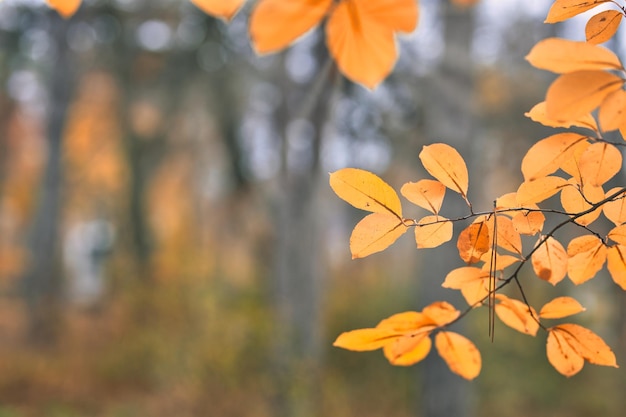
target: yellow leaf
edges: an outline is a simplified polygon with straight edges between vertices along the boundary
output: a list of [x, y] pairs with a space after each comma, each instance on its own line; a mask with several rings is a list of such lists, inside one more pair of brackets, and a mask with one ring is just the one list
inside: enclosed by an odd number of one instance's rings
[[622, 16], [622, 12], [611, 10], [606, 10], [595, 15], [587, 22], [585, 30], [586, 38], [587, 42], [598, 44], [608, 41], [617, 31], [621, 22]]
[[446, 277], [442, 285], [444, 288], [448, 288], [461, 290], [461, 292], [468, 305], [473, 306], [484, 299], [489, 294], [488, 283], [490, 277], [489, 272], [475, 267], [461, 267], [450, 272]]
[[442, 331], [435, 336], [435, 343], [438, 353], [442, 357], [449, 367], [451, 371], [468, 380], [472, 380], [479, 375], [481, 368], [481, 358], [480, 353], [474, 344], [470, 340], [459, 334], [454, 332]]
[[621, 153], [614, 145], [604, 142], [598, 142], [590, 145], [582, 154], [579, 161], [579, 168], [581, 180], [583, 184], [588, 184], [597, 186], [601, 186], [617, 174], [622, 166], [622, 157]]
[[575, 178], [577, 183], [581, 183], [580, 164], [580, 158], [585, 151], [591, 144], [590, 142], [586, 141], [582, 141], [576, 145], [573, 153], [570, 158], [565, 159], [562, 163], [560, 167], [563, 171]]
[[458, 318], [461, 313], [449, 303], [442, 301], [438, 302], [434, 302], [427, 306], [422, 310], [422, 313], [438, 326], [443, 326], [450, 323]]
[[598, 127], [594, 118], [590, 113], [581, 116], [574, 120], [558, 120], [552, 119], [547, 116], [547, 111], [545, 101], [544, 101], [534, 106], [530, 111], [525, 113], [525, 116], [538, 123], [551, 127], [563, 127], [568, 128], [572, 126], [580, 127], [592, 130], [598, 132]]
[[427, 333], [414, 336], [405, 336], [396, 339], [383, 347], [384, 354], [385, 356], [391, 364], [399, 366], [410, 366], [424, 359], [430, 351], [432, 344], [431, 340]]
[[547, 90], [546, 99], [547, 113], [550, 118], [568, 120], [576, 119], [588, 113], [598, 107], [607, 95], [612, 92], [621, 88], [623, 81], [620, 77], [608, 72], [597, 70], [582, 70], [561, 75], [555, 80]]
[[501, 196], [496, 199], [495, 210], [499, 212], [505, 212], [501, 214], [505, 214], [509, 216], [514, 216], [515, 212], [507, 211], [506, 210], [519, 208], [519, 206], [517, 203], [516, 192], [511, 192]]
[[527, 152], [522, 161], [521, 168], [525, 181], [531, 181], [551, 174], [559, 169], [564, 160], [570, 158], [579, 143], [587, 140], [587, 137], [579, 134], [567, 132], [553, 135], [536, 142]]
[[[573, 178], [568, 181], [572, 185], [563, 189], [560, 196], [563, 208], [566, 212], [575, 214], [583, 212], [591, 208], [593, 203], [599, 202], [604, 199], [604, 192], [601, 186], [596, 186], [586, 183], [582, 188], [582, 193], [579, 186]], [[583, 225], [588, 225], [595, 221], [600, 215], [602, 211], [599, 206], [597, 209], [575, 219], [576, 223]]]
[[52, 8], [56, 10], [59, 14], [65, 18], [69, 18], [77, 11], [81, 4], [82, 0], [47, 0], [48, 5]]
[[617, 226], [610, 231], [607, 235], [608, 238], [619, 244], [626, 245], [626, 225], [619, 225], [621, 226]]
[[424, 179], [417, 182], [410, 182], [403, 185], [401, 189], [401, 194], [411, 202], [437, 215], [441, 208], [445, 193], [445, 187], [441, 182], [434, 180]]
[[626, 246], [619, 244], [609, 248], [607, 252], [607, 264], [608, 270], [614, 282], [626, 291]]
[[539, 328], [539, 323], [533, 318], [536, 317], [536, 312], [521, 301], [512, 299], [502, 294], [496, 294], [495, 296], [500, 302], [494, 306], [496, 314], [501, 321], [508, 326], [522, 333], [535, 336]]
[[553, 176], [545, 176], [532, 181], [526, 181], [521, 184], [517, 191], [517, 201], [520, 206], [524, 206], [528, 204], [538, 203], [547, 199], [559, 192], [564, 187], [568, 184], [564, 178]]
[[[555, 285], [563, 279], [567, 273], [567, 266], [568, 260], [566, 251], [561, 244], [557, 240], [550, 236], [536, 250], [531, 257], [533, 269], [536, 275], [541, 279]], [[543, 240], [540, 237], [538, 244]]]
[[574, 350], [590, 363], [605, 366], [618, 367], [615, 356], [609, 346], [605, 343], [603, 339], [590, 330], [577, 324], [568, 323], [559, 325], [554, 328], [562, 333], [564, 339], [572, 346]]
[[540, 317], [546, 319], [558, 319], [577, 314], [586, 310], [578, 301], [571, 297], [563, 296], [562, 297], [558, 297], [545, 304], [542, 308], [539, 314]]
[[330, 174], [330, 186], [338, 196], [355, 207], [364, 210], [377, 213], [383, 213], [392, 214], [401, 220], [402, 216], [402, 209], [400, 200], [393, 188], [373, 173], [359, 169], [351, 168], [344, 168]]
[[600, 105], [598, 115], [598, 119], [603, 130], [606, 132], [619, 129], [626, 126], [626, 91], [620, 89], [609, 94]]
[[470, 225], [460, 233], [457, 243], [457, 247], [460, 256], [466, 263], [471, 264], [476, 263], [480, 260], [481, 256], [489, 250], [491, 244], [488, 225], [484, 222], [478, 222]]
[[425, 169], [434, 177], [450, 189], [461, 194], [466, 199], [468, 185], [468, 172], [465, 162], [460, 154], [452, 147], [446, 144], [440, 143], [436, 143], [428, 146], [424, 146], [419, 155], [419, 157]]
[[232, 19], [245, 2], [245, 0], [192, 0], [190, 1], [207, 14], [220, 18], [228, 20]]
[[407, 231], [407, 227], [403, 222], [393, 215], [386, 213], [373, 213], [363, 218], [354, 228], [350, 238], [350, 248], [352, 255], [352, 259], [362, 258], [385, 249], [395, 242], [399, 237]]
[[[256, 51], [261, 54], [275, 52], [286, 47], [308, 31], [315, 27], [328, 12], [333, 4], [333, 0], [260, 0], [253, 10], [250, 18], [249, 29], [252, 43]], [[213, 0], [218, 3], [225, 0]]]
[[418, 331], [428, 332], [436, 327], [431, 318], [421, 312], [407, 311], [408, 312], [398, 313], [393, 315], [381, 321], [376, 327], [377, 328], [381, 329], [385, 328], [400, 332], [414, 334]]
[[560, 373], [568, 377], [576, 374], [584, 367], [584, 359], [565, 339], [562, 332], [557, 328], [553, 328], [548, 331], [546, 350], [547, 352], [547, 357], [551, 365]]
[[[603, 211], [605, 216], [612, 222], [616, 225], [620, 225], [626, 222], [626, 199], [623, 195], [615, 200], [607, 202], [603, 206]], [[615, 187], [606, 193], [606, 198], [614, 194], [622, 188], [620, 187]]]
[[403, 336], [403, 333], [386, 328], [366, 328], [345, 332], [338, 336], [333, 345], [334, 346], [354, 351], [368, 351], [378, 349], [393, 341], [393, 340]]
[[[588, 70], [618, 69], [622, 68], [621, 62], [615, 53], [603, 47], [583, 42], [577, 42], [569, 40], [557, 38], [548, 38], [537, 43], [530, 51], [526, 58], [534, 67], [561, 74], [570, 73], [575, 71]], [[569, 120], [571, 119], [556, 118], [552, 117], [549, 110], [548, 114], [551, 119], [562, 120]]]
[[391, 72], [397, 58], [397, 53], [394, 33], [397, 31], [410, 32], [414, 30], [417, 24], [418, 12], [417, 6], [414, 0], [343, 0], [338, 3], [328, 20], [326, 27], [327, 42], [330, 53], [335, 59], [340, 70], [350, 79], [371, 89], [377, 85]]
[[427, 216], [421, 219], [420, 219], [415, 228], [415, 237], [418, 248], [434, 248], [452, 239], [453, 233], [453, 226], [452, 222], [440, 216]]
[[555, 23], [563, 21], [593, 8], [599, 5], [611, 1], [609, 0], [556, 0], [549, 10], [548, 15], [544, 23]]
[[573, 239], [569, 244], [567, 248], [568, 262], [568, 273], [570, 280], [577, 285], [585, 282], [593, 278], [602, 267], [606, 259], [607, 253], [606, 247], [598, 237], [591, 235], [584, 235]]
[[543, 229], [543, 225], [545, 221], [545, 217], [542, 212], [534, 211], [524, 211], [516, 214], [512, 219], [512, 221], [516, 231], [521, 234], [528, 235], [534, 235], [538, 233]]

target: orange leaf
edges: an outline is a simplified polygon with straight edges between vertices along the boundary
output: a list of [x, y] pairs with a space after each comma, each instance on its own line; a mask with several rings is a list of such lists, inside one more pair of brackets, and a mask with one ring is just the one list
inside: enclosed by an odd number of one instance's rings
[[555, 23], [563, 21], [593, 8], [603, 3], [609, 2], [611, 0], [556, 0], [549, 10], [548, 15], [544, 23]]
[[[520, 234], [516, 231], [512, 221], [507, 217], [499, 215], [501, 216], [496, 216], [497, 222], [496, 226], [497, 231], [497, 236], [496, 238], [497, 246], [508, 251], [521, 255], [522, 253], [522, 243]], [[486, 222], [489, 228], [489, 236], [496, 235], [494, 231], [494, 224], [493, 220], [494, 216]]]
[[577, 285], [585, 282], [593, 278], [602, 267], [606, 259], [607, 253], [607, 248], [598, 237], [591, 235], [584, 235], [573, 239], [569, 244], [567, 248], [568, 260], [568, 273], [570, 280]]
[[615, 176], [622, 166], [622, 157], [621, 153], [614, 145], [603, 142], [592, 143], [580, 156], [579, 166], [580, 174], [582, 183], [598, 186], [602, 185]]
[[[492, 251], [490, 250], [481, 257], [481, 261], [485, 262], [481, 268], [481, 270], [488, 272], [490, 271], [501, 271], [510, 266], [520, 261], [520, 258], [510, 255], [503, 255], [496, 252], [496, 255], [494, 265], [492, 265]], [[491, 269], [493, 266], [493, 270]]]
[[410, 366], [424, 359], [430, 351], [432, 344], [431, 340], [427, 333], [414, 336], [404, 336], [396, 339], [383, 347], [384, 354], [385, 356], [391, 364], [399, 366]]
[[560, 177], [552, 176], [545, 176], [532, 181], [526, 181], [521, 184], [517, 191], [517, 201], [520, 206], [524, 206], [528, 204], [538, 203], [545, 200], [559, 192], [564, 187], [568, 184], [566, 180]]
[[555, 80], [547, 90], [546, 99], [547, 113], [550, 118], [568, 120], [575, 119], [592, 111], [601, 103], [608, 94], [621, 88], [623, 81], [620, 77], [608, 72], [597, 70], [582, 70], [561, 75]]
[[378, 349], [392, 342], [393, 340], [403, 336], [403, 333], [386, 328], [366, 328], [345, 332], [338, 336], [333, 345], [334, 346], [354, 351], [368, 351]]
[[379, 329], [390, 329], [396, 331], [403, 332], [404, 334], [409, 333], [412, 335], [418, 331], [426, 333], [435, 328], [436, 326], [431, 318], [421, 312], [407, 311], [409, 312], [397, 313], [383, 320], [375, 327]]
[[399, 237], [407, 231], [407, 227], [403, 222], [393, 215], [386, 213], [373, 213], [363, 218], [354, 228], [350, 238], [350, 248], [352, 255], [352, 259], [362, 258], [385, 249], [395, 242]]
[[618, 244], [609, 248], [607, 252], [607, 264], [608, 270], [614, 282], [626, 291], [626, 246]]
[[521, 234], [528, 235], [534, 235], [538, 233], [543, 229], [543, 225], [545, 221], [545, 217], [543, 213], [536, 211], [530, 211], [528, 212], [524, 211], [516, 214], [512, 219], [512, 221], [516, 231]]
[[[565, 250], [559, 241], [550, 236], [536, 250], [532, 255], [531, 259], [534, 272], [541, 279], [555, 285], [563, 279], [567, 273], [567, 265], [568, 261], [567, 254]], [[538, 245], [542, 239], [540, 238]]]
[[564, 337], [563, 333], [557, 328], [548, 329], [547, 346], [546, 344], [547, 357], [551, 365], [560, 373], [568, 377], [576, 374], [584, 367], [584, 359], [568, 342]]
[[619, 244], [626, 245], [626, 225], [621, 225], [612, 229], [607, 235], [608, 238]]
[[[275, 52], [286, 47], [308, 31], [315, 27], [328, 12], [334, 0], [260, 0], [252, 12], [250, 19], [249, 28], [252, 43], [256, 51], [261, 54]], [[213, 0], [220, 3], [225, 0]]]
[[[626, 199], [623, 194], [615, 200], [607, 202], [603, 206], [603, 211], [605, 216], [616, 225], [620, 225], [626, 222]], [[620, 187], [616, 187], [606, 192], [606, 198], [614, 194], [622, 188]]]
[[533, 318], [536, 317], [536, 312], [521, 301], [512, 299], [502, 294], [496, 294], [495, 296], [500, 302], [494, 306], [496, 314], [504, 324], [522, 333], [535, 336], [539, 328], [539, 323]]
[[338, 196], [355, 207], [364, 210], [372, 212], [392, 214], [400, 220], [402, 216], [402, 209], [400, 200], [393, 188], [373, 173], [359, 169], [351, 168], [344, 168], [330, 174], [330, 186]]
[[536, 122], [543, 124], [544, 126], [555, 127], [563, 127], [567, 128], [574, 126], [586, 128], [597, 132], [598, 128], [596, 122], [591, 113], [585, 114], [574, 120], [558, 120], [552, 119], [547, 116], [547, 111], [545, 101], [544, 101], [534, 106], [530, 111], [525, 113], [525, 116]]
[[470, 381], [479, 375], [481, 367], [481, 358], [480, 353], [474, 344], [470, 340], [459, 334], [454, 332], [442, 331], [435, 336], [435, 343], [438, 353], [442, 357], [449, 367], [451, 371]]
[[608, 41], [617, 31], [621, 22], [622, 16], [622, 12], [611, 10], [606, 10], [595, 15], [587, 22], [585, 30], [586, 38], [587, 42], [598, 44]]
[[445, 187], [441, 182], [427, 179], [424, 179], [417, 182], [410, 182], [403, 185], [401, 189], [401, 194], [411, 202], [435, 214], [437, 214], [441, 208], [445, 193]]
[[489, 250], [491, 242], [490, 241], [489, 229], [486, 222], [478, 222], [470, 225], [460, 233], [457, 243], [457, 247], [460, 256], [466, 263], [471, 264], [478, 262], [483, 254]]
[[565, 296], [558, 297], [545, 304], [542, 308], [539, 314], [540, 317], [546, 319], [557, 319], [569, 316], [585, 311], [585, 309], [578, 301], [573, 298]]
[[626, 125], [626, 91], [620, 89], [609, 94], [600, 105], [598, 115], [598, 119], [603, 130], [606, 132], [619, 129]]
[[442, 286], [446, 288], [457, 289], [461, 290], [461, 292], [468, 305], [473, 306], [487, 297], [489, 291], [488, 286], [488, 282], [490, 278], [489, 271], [485, 271], [479, 268], [471, 267], [461, 267], [450, 272], [446, 277]]
[[615, 356], [609, 346], [605, 343], [603, 339], [590, 330], [586, 328], [576, 324], [567, 323], [556, 326], [553, 329], [561, 332], [565, 340], [586, 360], [590, 363], [598, 365], [607, 366], [618, 367]]
[[[576, 184], [574, 179], [570, 179], [571, 186], [563, 189], [560, 196], [563, 208], [566, 212], [575, 214], [583, 212], [593, 207], [589, 202], [594, 203], [601, 201], [604, 197], [604, 192], [601, 186], [596, 186], [586, 183], [582, 188], [582, 194], [578, 184]], [[599, 206], [597, 209], [575, 219], [576, 223], [583, 225], [589, 225], [599, 217], [601, 213], [601, 209]]]
[[565, 159], [562, 163], [560, 167], [563, 171], [575, 178], [577, 183], [581, 183], [580, 164], [580, 158], [582, 155], [591, 144], [590, 142], [586, 141], [582, 141], [576, 145], [573, 153], [570, 158]]
[[190, 1], [207, 14], [220, 18], [228, 20], [232, 19], [245, 2], [245, 0], [192, 0]]
[[427, 306], [422, 310], [423, 314], [430, 319], [434, 323], [438, 326], [443, 326], [450, 323], [459, 317], [460, 313], [455, 307], [446, 302], [441, 301], [437, 302], [434, 302]]
[[419, 157], [425, 169], [434, 177], [450, 189], [461, 194], [466, 199], [468, 185], [468, 172], [465, 162], [460, 154], [452, 147], [446, 144], [440, 143], [424, 146], [420, 153]]
[[560, 168], [563, 161], [571, 157], [578, 143], [587, 140], [587, 137], [579, 134], [567, 132], [553, 135], [536, 142], [527, 152], [522, 161], [521, 168], [525, 181], [531, 181], [551, 174]]
[[[548, 38], [537, 43], [530, 51], [526, 58], [534, 67], [561, 74], [584, 70], [622, 69], [622, 65], [616, 54], [606, 48], [584, 42], [577, 42], [569, 40], [557, 38]], [[548, 113], [551, 119], [555, 119], [551, 114], [550, 110]], [[569, 119], [555, 118], [558, 120], [571, 120]]]
[[81, 4], [82, 0], [47, 0], [48, 5], [52, 8], [56, 10], [59, 14], [65, 18], [69, 18], [77, 11]]
[[362, 84], [368, 88], [373, 88], [383, 80], [391, 71], [397, 58], [397, 53], [394, 35], [395, 31], [411, 32], [417, 25], [418, 8], [414, 0], [345, 0], [338, 3], [327, 22], [326, 29], [328, 47], [340, 70], [351, 80]]
[[415, 237], [418, 248], [434, 248], [452, 239], [453, 233], [453, 226], [452, 222], [440, 216], [427, 216], [421, 219], [420, 219], [415, 228]]

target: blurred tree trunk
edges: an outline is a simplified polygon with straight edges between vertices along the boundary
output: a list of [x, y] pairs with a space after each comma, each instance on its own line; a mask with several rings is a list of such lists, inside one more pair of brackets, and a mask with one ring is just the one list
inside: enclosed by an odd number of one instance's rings
[[[279, 199], [274, 222], [278, 240], [274, 288], [276, 319], [275, 349], [276, 403], [276, 415], [280, 417], [311, 417], [319, 415], [316, 399], [321, 355], [321, 332], [320, 302], [323, 272], [321, 268], [322, 241], [320, 231], [318, 193], [320, 181], [320, 150], [324, 127], [328, 114], [328, 104], [332, 88], [329, 72], [323, 71], [319, 74], [322, 84], [301, 86], [283, 79], [283, 102], [276, 115], [283, 136]], [[292, 153], [295, 141], [307, 142], [308, 157], [302, 165], [294, 165]], [[321, 40], [316, 51], [317, 62], [321, 68], [327, 60], [327, 52]], [[293, 122], [300, 117], [307, 118], [312, 130], [294, 128]], [[313, 106], [301, 115], [294, 115], [292, 109], [299, 110], [308, 100], [314, 100]]]
[[62, 282], [59, 261], [59, 226], [61, 214], [63, 173], [62, 168], [62, 153], [63, 137], [68, 111], [75, 85], [75, 67], [66, 41], [69, 22], [53, 12], [49, 12], [49, 17], [51, 24], [50, 34], [57, 48], [58, 54], [56, 62], [53, 66], [49, 82], [49, 108], [47, 130], [48, 147], [46, 164], [29, 237], [30, 261], [22, 280], [23, 292], [29, 308], [30, 327], [29, 332], [32, 342], [43, 344], [54, 340], [57, 325]]
[[[426, 119], [429, 142], [444, 142], [456, 148], [466, 160], [471, 179], [477, 164], [472, 159], [472, 141], [475, 128], [471, 110], [474, 86], [471, 47], [474, 28], [472, 9], [458, 9], [447, 0], [441, 4], [441, 19], [444, 25], [444, 54], [438, 71], [423, 85], [425, 94], [429, 96]], [[431, 353], [425, 361], [420, 370], [421, 380], [421, 391], [418, 415], [425, 417], [467, 417], [473, 415], [469, 383], [452, 373], [438, 355]], [[417, 276], [433, 278], [419, 287], [421, 299], [419, 305], [424, 306], [434, 301], [450, 299], [454, 293], [440, 286], [448, 272], [461, 262], [453, 244], [447, 246], [447, 250], [436, 250], [428, 252], [421, 252], [421, 269]], [[469, 211], [459, 198], [457, 206], [444, 205], [446, 216], [454, 217], [465, 214]], [[458, 309], [464, 307], [461, 303], [455, 303]]]

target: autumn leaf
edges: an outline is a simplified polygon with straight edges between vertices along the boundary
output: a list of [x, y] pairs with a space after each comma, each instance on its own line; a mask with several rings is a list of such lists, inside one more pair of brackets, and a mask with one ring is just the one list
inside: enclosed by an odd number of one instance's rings
[[[496, 235], [497, 246], [510, 252], [520, 255], [522, 254], [522, 243], [520, 234], [516, 231], [512, 221], [507, 217], [499, 215], [500, 216], [493, 216], [485, 222], [488, 225], [490, 237]], [[496, 224], [494, 229], [494, 217], [496, 220]]]
[[476, 305], [487, 297], [489, 293], [488, 283], [490, 278], [490, 271], [475, 267], [459, 267], [448, 273], [442, 285], [444, 288], [448, 288], [460, 290], [463, 297], [470, 306]]
[[403, 185], [401, 189], [401, 194], [411, 202], [437, 215], [441, 208], [445, 194], [445, 187], [440, 181], [425, 179], [423, 179], [417, 182], [410, 182]]
[[543, 225], [545, 221], [545, 216], [542, 212], [538, 211], [521, 211], [512, 217], [513, 226], [518, 233], [525, 235], [534, 235], [538, 233], [543, 229]]
[[599, 130], [596, 121], [590, 112], [574, 120], [562, 120], [552, 119], [548, 117], [545, 100], [535, 105], [530, 111], [525, 113], [525, 116], [530, 118], [532, 120], [545, 126], [554, 127], [563, 127], [568, 128], [574, 126], [580, 127], [592, 130], [596, 132]]
[[539, 316], [544, 319], [557, 319], [567, 317], [585, 311], [585, 309], [578, 301], [571, 297], [561, 296], [554, 299], [544, 305], [540, 311]]
[[250, 17], [249, 30], [252, 43], [256, 51], [261, 54], [275, 52], [286, 47], [308, 31], [315, 27], [328, 12], [334, 0], [261, 0], [256, 5]]
[[330, 186], [337, 195], [345, 201], [357, 208], [371, 212], [392, 214], [398, 219], [402, 219], [402, 209], [400, 200], [396, 192], [384, 181], [374, 174], [364, 170], [353, 168], [345, 168], [330, 174]]
[[[569, 40], [557, 38], [549, 38], [541, 41], [536, 44], [525, 58], [536, 68], [542, 69], [561, 74], [570, 73], [577, 71], [588, 70], [621, 69], [622, 65], [616, 54], [606, 48], [585, 42], [577, 42]], [[559, 118], [556, 120], [571, 120], [568, 118]], [[548, 116], [552, 113], [548, 111]]]
[[81, 4], [82, 0], [46, 0], [49, 6], [57, 11], [59, 14], [65, 18], [69, 18], [77, 11]]
[[571, 157], [576, 147], [579, 143], [587, 140], [587, 137], [579, 134], [568, 132], [553, 135], [536, 142], [527, 152], [522, 160], [521, 169], [525, 180], [530, 181], [550, 175], [559, 169], [564, 160]]
[[604, 366], [618, 367], [615, 356], [609, 346], [605, 343], [603, 339], [590, 330], [582, 326], [575, 324], [567, 323], [556, 326], [551, 330], [561, 332], [564, 338], [574, 349], [579, 354], [588, 362], [594, 364]]
[[481, 268], [484, 272], [495, 271], [501, 271], [510, 266], [518, 262], [520, 262], [520, 258], [515, 256], [504, 254], [500, 254], [496, 252], [495, 257], [492, 257], [492, 251], [490, 250], [481, 256], [481, 261], [485, 262]]
[[[604, 215], [612, 222], [616, 225], [620, 225], [626, 222], [626, 199], [623, 195], [615, 200], [606, 202], [602, 207]], [[606, 194], [605, 198], [613, 195], [621, 189], [621, 187], [616, 187], [609, 190]]]
[[555, 80], [547, 90], [546, 99], [547, 113], [550, 118], [568, 120], [575, 119], [590, 112], [600, 105], [600, 104], [608, 94], [621, 88], [623, 81], [619, 76], [608, 72], [597, 70], [582, 70], [561, 75]]
[[[593, 203], [601, 201], [604, 197], [604, 192], [601, 186], [595, 186], [588, 183], [581, 187], [576, 182], [573, 178], [568, 181], [571, 186], [563, 189], [560, 196], [562, 205], [564, 210], [569, 213], [581, 213], [591, 208]], [[576, 218], [575, 222], [582, 225], [588, 225], [595, 221], [600, 215], [602, 211], [599, 206], [596, 210]]]
[[626, 127], [626, 91], [620, 89], [609, 94], [600, 105], [598, 113], [598, 119], [602, 128], [602, 130], [606, 132], [614, 130], [621, 129]]
[[567, 377], [577, 374], [584, 367], [584, 358], [568, 343], [563, 334], [559, 329], [553, 328], [548, 331], [546, 348], [547, 356], [549, 362], [558, 372]]
[[607, 249], [607, 268], [614, 282], [626, 291], [626, 245], [618, 244]]
[[604, 264], [607, 254], [607, 249], [603, 242], [598, 237], [591, 235], [584, 235], [573, 239], [569, 244], [567, 248], [568, 262], [568, 274], [571, 281], [578, 285], [583, 283], [594, 277]]
[[601, 186], [615, 176], [622, 166], [622, 157], [621, 153], [614, 145], [604, 142], [598, 142], [590, 145], [580, 156], [579, 165], [580, 178], [583, 184], [588, 184], [596, 186]]
[[352, 259], [362, 258], [381, 251], [393, 244], [396, 240], [408, 230], [407, 226], [394, 215], [386, 213], [373, 213], [363, 218], [354, 228], [350, 238], [350, 248], [352, 255]]
[[548, 13], [548, 15], [544, 23], [557, 23], [568, 19], [593, 8], [601, 4], [609, 2], [611, 0], [556, 0], [551, 7]]
[[491, 245], [489, 229], [485, 221], [482, 222], [474, 223], [470, 225], [461, 232], [457, 241], [457, 249], [462, 260], [469, 264], [477, 263], [483, 254], [489, 250]]
[[437, 301], [439, 302], [434, 302], [427, 306], [422, 310], [422, 313], [438, 326], [443, 326], [448, 324], [455, 320], [459, 317], [460, 313], [456, 308], [449, 303], [442, 301]]
[[555, 176], [547, 176], [538, 178], [535, 180], [523, 182], [518, 189], [516, 197], [519, 205], [524, 206], [528, 204], [538, 203], [551, 197], [568, 185], [567, 181], [563, 178]]
[[439, 354], [449, 367], [451, 371], [468, 380], [472, 380], [479, 375], [481, 368], [481, 358], [480, 353], [474, 344], [468, 339], [458, 333], [446, 331], [441, 331], [435, 337], [435, 345]]
[[387, 328], [366, 328], [345, 332], [338, 336], [333, 345], [334, 346], [353, 351], [366, 351], [375, 350], [381, 348], [395, 339], [404, 336], [404, 333]]
[[585, 151], [591, 144], [590, 142], [586, 141], [582, 141], [576, 145], [573, 154], [568, 158], [563, 161], [560, 167], [563, 171], [575, 178], [577, 183], [582, 183], [581, 175], [580, 170], [580, 158]]
[[539, 246], [533, 253], [531, 257], [531, 261], [535, 274], [541, 279], [555, 285], [563, 279], [564, 279], [567, 273], [567, 261], [568, 263], [567, 253], [559, 241], [551, 236], [546, 238], [541, 237], [537, 243]]
[[538, 316], [532, 307], [529, 308], [526, 304], [518, 300], [512, 299], [502, 294], [496, 294], [495, 297], [499, 302], [495, 306], [495, 312], [499, 319], [508, 326], [522, 333], [535, 336], [539, 328], [539, 323], [533, 318]]
[[391, 364], [398, 366], [410, 366], [422, 360], [427, 356], [431, 349], [432, 341], [427, 333], [425, 333], [412, 336], [404, 336], [396, 339], [385, 345], [383, 348], [384, 355]]
[[414, 30], [417, 24], [418, 16], [418, 9], [414, 0], [341, 0], [333, 10], [326, 25], [327, 42], [330, 53], [334, 58], [340, 70], [350, 79], [372, 89], [377, 85], [391, 72], [397, 58], [397, 53], [395, 39], [395, 32], [410, 32]]
[[190, 1], [207, 14], [230, 21], [243, 5], [246, 0], [192, 0]]
[[452, 147], [446, 144], [440, 143], [436, 143], [428, 146], [424, 146], [419, 155], [419, 157], [425, 169], [434, 177], [450, 189], [461, 194], [465, 199], [467, 195], [468, 183], [468, 172], [465, 162], [460, 154]]
[[623, 16], [622, 12], [614, 10], [607, 10], [597, 14], [590, 18], [586, 25], [585, 32], [587, 42], [597, 44], [605, 42], [612, 38], [617, 31], [621, 22]]
[[617, 226], [610, 230], [608, 234], [607, 235], [608, 238], [615, 242], [619, 244], [626, 245], [626, 224], [618, 226]]
[[426, 216], [419, 220], [415, 228], [415, 236], [417, 248], [435, 248], [452, 239], [453, 233], [453, 226], [452, 222], [440, 216]]
[[426, 326], [432, 326], [432, 320], [421, 312], [407, 311], [408, 312], [397, 313], [380, 321], [376, 327], [377, 328], [385, 328], [403, 332], [411, 331], [422, 328]]

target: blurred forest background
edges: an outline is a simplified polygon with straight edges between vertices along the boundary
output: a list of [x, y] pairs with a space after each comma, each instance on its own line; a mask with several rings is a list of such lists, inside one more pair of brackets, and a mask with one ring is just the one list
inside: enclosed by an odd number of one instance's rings
[[[3, 0], [0, 9], [0, 417], [252, 416], [256, 417], [377, 416], [619, 417], [626, 411], [626, 377], [624, 371], [588, 365], [580, 375], [568, 380], [556, 373], [545, 359], [545, 337], [532, 339], [497, 324], [494, 344], [488, 340], [486, 312], [477, 311], [460, 324], [483, 352], [483, 372], [471, 384], [450, 373], [436, 354], [412, 368], [390, 367], [380, 352], [358, 354], [332, 348], [332, 342], [341, 331], [372, 326], [391, 313], [420, 309], [433, 299], [449, 299], [460, 309], [465, 305], [455, 292], [438, 288], [447, 272], [461, 262], [455, 254], [441, 249], [416, 252], [412, 238], [405, 237], [387, 252], [351, 262], [348, 247], [349, 233], [361, 214], [334, 196], [327, 185], [328, 172], [351, 165], [376, 172], [395, 187], [425, 177], [417, 157], [422, 145], [442, 141], [457, 147], [470, 166], [471, 199], [489, 209], [494, 198], [515, 189], [521, 180], [518, 164], [531, 143], [552, 133], [522, 116], [543, 97], [551, 76], [530, 67], [522, 58], [539, 39], [559, 35], [582, 40], [580, 27], [542, 24], [550, 0], [482, 0], [474, 9], [457, 9], [445, 0], [422, 0], [419, 30], [400, 39], [401, 54], [395, 72], [372, 93], [345, 81], [329, 63], [321, 34], [316, 30], [282, 54], [259, 57], [252, 52], [246, 33], [247, 9], [229, 25], [205, 15], [187, 0], [85, 0], [77, 15], [64, 21], [41, 0]], [[574, 290], [589, 311], [578, 319], [608, 340], [621, 364], [626, 364], [626, 297], [605, 276]], [[552, 287], [528, 275], [524, 288], [535, 300], [550, 298]], [[613, 45], [624, 59], [625, 46], [617, 41]]]

